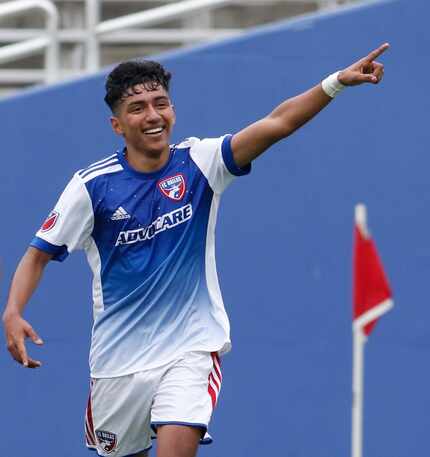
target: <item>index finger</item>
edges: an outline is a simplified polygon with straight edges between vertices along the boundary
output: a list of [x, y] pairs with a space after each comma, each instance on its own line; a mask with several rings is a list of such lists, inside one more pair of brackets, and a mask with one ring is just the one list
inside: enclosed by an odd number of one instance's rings
[[28, 365], [28, 358], [24, 342], [22, 341], [18, 341], [16, 344], [19, 356], [21, 357], [21, 362], [26, 368]]
[[367, 57], [365, 57], [365, 61], [371, 62], [381, 55], [383, 53], [390, 47], [389, 43], [384, 43], [376, 49], [369, 53]]

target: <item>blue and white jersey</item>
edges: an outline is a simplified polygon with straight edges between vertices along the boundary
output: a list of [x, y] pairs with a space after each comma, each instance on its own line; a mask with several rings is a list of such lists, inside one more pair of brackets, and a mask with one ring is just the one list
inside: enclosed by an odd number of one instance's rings
[[138, 172], [130, 167], [122, 151], [77, 172], [70, 181], [54, 208], [32, 242], [32, 246], [54, 255], [54, 259], [62, 261], [71, 252], [77, 249], [84, 249], [93, 274], [93, 301], [94, 319], [90, 355], [91, 376], [95, 378], [120, 376], [163, 365], [188, 351], [227, 352], [230, 348], [229, 324], [220, 292], [215, 265], [215, 224], [220, 195], [235, 176], [249, 173], [250, 166], [243, 169], [236, 166], [232, 155], [230, 134], [216, 139], [190, 138], [170, 149], [170, 157], [164, 168], [152, 173]]

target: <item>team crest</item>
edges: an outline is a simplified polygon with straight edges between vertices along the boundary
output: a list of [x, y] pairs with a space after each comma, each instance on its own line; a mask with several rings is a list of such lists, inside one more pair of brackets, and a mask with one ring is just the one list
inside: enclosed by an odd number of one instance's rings
[[162, 193], [167, 197], [173, 200], [178, 201], [182, 199], [185, 193], [186, 187], [184, 176], [182, 174], [178, 174], [171, 177], [166, 178], [158, 182], [158, 186]]
[[55, 225], [58, 219], [59, 215], [59, 213], [55, 211], [52, 211], [47, 218], [43, 224], [40, 230], [42, 231], [40, 232], [46, 232], [52, 229]]
[[100, 430], [96, 430], [96, 434], [99, 444], [99, 445], [104, 452], [108, 454], [113, 452], [116, 450], [117, 444], [117, 438], [116, 434], [106, 431]]

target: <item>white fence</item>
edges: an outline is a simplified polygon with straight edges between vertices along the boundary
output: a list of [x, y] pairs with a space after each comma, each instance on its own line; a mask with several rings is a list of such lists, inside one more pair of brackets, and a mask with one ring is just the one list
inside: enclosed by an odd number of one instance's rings
[[[60, 67], [59, 44], [82, 44], [85, 50], [85, 72], [94, 72], [100, 68], [100, 52], [102, 43], [162, 43], [193, 42], [225, 37], [239, 33], [242, 29], [236, 28], [224, 29], [205, 27], [173, 29], [168, 28], [156, 29], [152, 27], [179, 18], [189, 18], [228, 5], [265, 4], [258, 0], [161, 0], [168, 4], [102, 22], [100, 22], [102, 4], [119, 0], [66, 0], [85, 3], [86, 30], [69, 29], [59, 30], [59, 13], [53, 1], [47, 0], [17, 0], [0, 3], [0, 19], [9, 16], [28, 13], [28, 11], [38, 9], [46, 14], [45, 29], [12, 29], [0, 28], [0, 42], [13, 42], [15, 43], [0, 47], [0, 65], [43, 51], [45, 52], [45, 70], [35, 69], [31, 70], [21, 69], [0, 69], [0, 84], [8, 82], [14, 84], [41, 82], [52, 82], [63, 76]], [[337, 6], [340, 0], [293, 0], [296, 1], [318, 3], [319, 7], [325, 9]], [[151, 29], [132, 29], [137, 26], [151, 26]], [[144, 4], [147, 0], [134, 0]], [[58, 4], [64, 0], [56, 0]], [[283, 0], [287, 3], [291, 0]]]

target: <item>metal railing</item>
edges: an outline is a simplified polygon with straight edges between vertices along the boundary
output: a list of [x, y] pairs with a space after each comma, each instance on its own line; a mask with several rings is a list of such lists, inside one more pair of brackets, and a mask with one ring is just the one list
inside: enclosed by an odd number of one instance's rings
[[[103, 36], [132, 27], [139, 26], [151, 26], [186, 16], [192, 13], [207, 11], [227, 5], [235, 5], [248, 2], [241, 0], [184, 0], [158, 7], [153, 8], [149, 10], [120, 17], [102, 22], [100, 22], [100, 0], [86, 0], [86, 8], [88, 23], [87, 60], [87, 71], [96, 71], [100, 66], [100, 40]], [[327, 9], [334, 8], [338, 5], [338, 0], [315, 0], [320, 9]], [[312, 0], [297, 0], [300, 2], [306, 3]]]
[[46, 15], [46, 31], [41, 37], [33, 38], [14, 44], [0, 47], [0, 64], [8, 62], [40, 52], [41, 50], [45, 50], [45, 80], [47, 83], [55, 81], [58, 76], [59, 59], [58, 52], [58, 40], [57, 36], [58, 26], [58, 11], [54, 4], [48, 0], [16, 0], [0, 4], [0, 18], [19, 14], [34, 9], [40, 9], [44, 11]]
[[158, 24], [174, 19], [179, 18], [194, 12], [200, 12], [210, 10], [233, 2], [230, 0], [185, 0], [175, 3], [153, 8], [149, 10], [120, 17], [102, 22], [100, 22], [100, 4], [99, 0], [87, 0], [86, 4], [87, 10], [88, 29], [87, 54], [87, 71], [96, 71], [100, 66], [100, 50], [99, 37], [113, 32], [137, 26], [146, 26]]
[[[203, 25], [194, 19], [201, 13], [207, 13], [217, 8], [228, 5], [260, 4], [263, 0], [158, 0], [168, 4], [101, 22], [101, 5], [106, 2], [116, 2], [120, 0], [64, 0], [64, 2], [81, 2], [85, 7], [85, 29], [70, 29], [58, 30], [59, 14], [52, 0], [16, 0], [0, 3], [0, 18], [19, 14], [34, 9], [41, 9], [46, 14], [46, 26], [45, 31], [33, 28], [29, 29], [0, 28], [0, 42], [19, 42], [0, 47], [0, 65], [45, 50], [45, 62], [44, 69], [0, 69], [0, 84], [5, 83], [30, 84], [34, 82], [52, 82], [58, 79], [60, 72], [62, 76], [69, 76], [83, 70], [61, 70], [59, 59], [59, 43], [81, 45], [85, 51], [84, 71], [89, 72], [97, 71], [101, 64], [100, 60], [101, 46], [106, 43], [113, 44], [160, 43], [169, 44], [193, 42], [225, 37], [240, 33], [243, 29], [239, 28], [223, 29], [211, 28], [210, 21]], [[175, 28], [159, 28], [147, 27], [164, 23], [176, 19], [183, 19], [189, 22], [191, 17], [192, 27]], [[339, 0], [293, 0], [297, 2], [312, 2], [317, 4], [319, 9], [329, 9], [339, 3]], [[146, 29], [138, 28], [132, 29], [137, 26], [146, 26]]]

